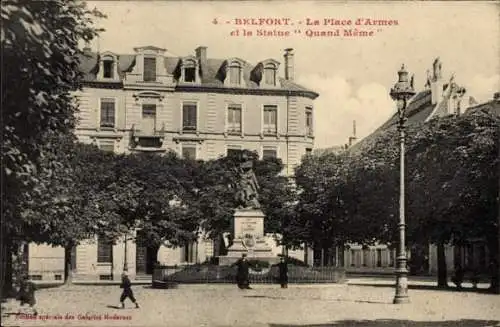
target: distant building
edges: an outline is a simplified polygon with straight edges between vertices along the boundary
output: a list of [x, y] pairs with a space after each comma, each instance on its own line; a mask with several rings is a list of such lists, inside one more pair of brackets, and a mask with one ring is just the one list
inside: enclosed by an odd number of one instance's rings
[[[295, 69], [293, 49], [286, 49], [284, 55], [284, 77], [280, 77], [280, 61], [270, 58], [253, 65], [241, 58], [209, 58], [206, 47], [200, 46], [191, 54], [180, 57], [168, 56], [166, 49], [150, 46], [135, 48], [132, 54], [119, 54], [109, 51], [96, 53], [85, 47], [81, 62], [81, 69], [85, 76], [82, 90], [76, 93], [80, 106], [79, 119], [75, 133], [81, 142], [95, 144], [103, 150], [119, 153], [150, 152], [164, 153], [169, 150], [177, 152], [181, 157], [207, 160], [225, 156], [233, 151], [245, 149], [257, 152], [262, 157], [279, 157], [284, 163], [286, 175], [291, 175], [305, 153], [311, 153], [314, 146], [314, 100], [318, 97], [317, 93], [294, 82]], [[75, 248], [73, 267], [77, 278], [106, 279], [118, 277], [123, 266], [124, 245], [123, 240], [113, 245], [106, 240], [96, 238], [85, 242]], [[162, 247], [158, 249], [144, 248], [128, 240], [127, 258], [130, 275], [151, 275], [153, 264], [157, 261], [167, 264], [178, 264], [204, 261], [213, 255], [212, 241], [202, 239], [183, 248]], [[30, 244], [30, 274], [38, 278], [53, 279], [55, 270], [61, 270], [63, 249], [46, 248]]]
[[348, 138], [348, 142], [346, 144], [334, 146], [326, 148], [316, 148], [313, 152], [313, 154], [317, 155], [321, 155], [329, 153], [332, 153], [339, 154], [346, 151], [349, 148], [355, 144], [357, 140], [356, 133], [356, 121], [353, 121], [353, 128], [352, 135]]

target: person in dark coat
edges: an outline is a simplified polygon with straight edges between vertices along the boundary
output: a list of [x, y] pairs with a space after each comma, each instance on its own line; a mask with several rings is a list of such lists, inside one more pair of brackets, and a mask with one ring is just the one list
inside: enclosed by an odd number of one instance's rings
[[238, 287], [241, 289], [251, 289], [250, 285], [249, 284], [249, 263], [246, 257], [246, 254], [242, 254], [242, 258], [238, 260], [235, 264], [237, 267], [237, 276], [236, 278]]
[[122, 281], [119, 287], [123, 289], [123, 291], [120, 297], [121, 307], [125, 309], [125, 305], [124, 302], [127, 297], [135, 304], [136, 308], [140, 308], [134, 296], [133, 292], [131, 288], [131, 282], [128, 276], [127, 272], [124, 271], [122, 274]]
[[464, 278], [464, 273], [465, 273], [460, 263], [457, 263], [455, 267], [454, 275], [452, 278], [452, 282], [456, 285], [457, 289], [461, 289]]
[[37, 311], [35, 308], [36, 301], [35, 294], [36, 287], [34, 283], [33, 282], [29, 280], [27, 276], [26, 276], [21, 280], [20, 287], [18, 297], [21, 306], [24, 306], [24, 304], [28, 304], [31, 308], [33, 310], [33, 314], [37, 316]]
[[285, 257], [282, 256], [280, 259], [280, 263], [278, 264], [279, 270], [279, 282], [281, 286], [281, 288], [287, 288], [288, 286], [288, 266]]

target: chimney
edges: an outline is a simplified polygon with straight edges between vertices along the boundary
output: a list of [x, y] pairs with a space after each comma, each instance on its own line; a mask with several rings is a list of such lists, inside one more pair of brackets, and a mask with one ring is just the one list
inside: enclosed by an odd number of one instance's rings
[[349, 137], [349, 143], [348, 141], [349, 147], [353, 145], [357, 139], [356, 136], [356, 122], [354, 119], [353, 124], [353, 133], [351, 137]]
[[294, 79], [294, 63], [293, 56], [294, 56], [293, 52], [293, 48], [288, 48], [286, 49], [285, 50], [284, 58], [285, 64], [285, 79], [288, 80], [293, 81]]
[[205, 46], [200, 46], [195, 49], [195, 53], [197, 58], [200, 65], [200, 75], [203, 76], [203, 73], [206, 72], [207, 68], [207, 47]]

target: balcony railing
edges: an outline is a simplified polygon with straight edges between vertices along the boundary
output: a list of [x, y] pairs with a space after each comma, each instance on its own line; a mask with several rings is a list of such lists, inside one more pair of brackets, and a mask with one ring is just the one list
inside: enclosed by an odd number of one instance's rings
[[136, 125], [132, 125], [132, 147], [137, 148], [137, 147], [146, 148], [161, 148], [164, 140], [165, 134], [165, 125], [163, 124], [160, 130], [153, 129], [155, 130], [142, 131], [134, 126]]

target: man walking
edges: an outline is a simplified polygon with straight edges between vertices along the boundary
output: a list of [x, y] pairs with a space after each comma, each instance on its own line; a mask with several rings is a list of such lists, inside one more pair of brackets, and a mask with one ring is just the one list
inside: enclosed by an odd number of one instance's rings
[[122, 309], [126, 307], [125, 306], [124, 302], [127, 297], [135, 304], [136, 308], [140, 308], [134, 296], [133, 292], [131, 288], [131, 282], [126, 271], [125, 270], [122, 274], [122, 281], [120, 286], [123, 290], [122, 295], [121, 293], [120, 300]]
[[242, 258], [238, 260], [235, 264], [237, 267], [237, 284], [240, 289], [252, 289], [249, 285], [249, 263], [247, 259], [246, 258], [246, 254], [242, 254]]
[[279, 271], [279, 281], [282, 289], [283, 288], [287, 288], [288, 286], [288, 266], [284, 256], [281, 256], [280, 261], [279, 265], [278, 263]]

